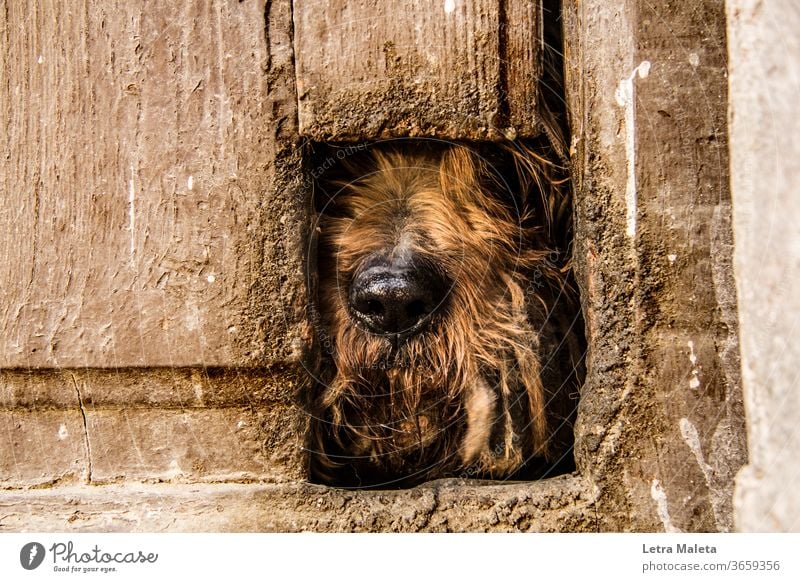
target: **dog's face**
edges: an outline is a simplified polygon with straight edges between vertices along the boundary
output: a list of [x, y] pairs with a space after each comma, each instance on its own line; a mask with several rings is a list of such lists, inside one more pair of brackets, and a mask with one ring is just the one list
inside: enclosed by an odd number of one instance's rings
[[395, 480], [410, 483], [426, 478], [463, 473], [505, 477], [514, 473], [531, 457], [547, 455], [549, 441], [547, 392], [542, 385], [542, 345], [547, 307], [528, 278], [535, 273], [544, 278], [557, 278], [550, 247], [530, 243], [541, 240], [541, 228], [531, 227], [531, 210], [525, 197], [511, 191], [521, 186], [518, 178], [509, 183], [474, 151], [459, 145], [375, 148], [343, 165], [345, 174], [331, 181], [318, 201], [318, 333], [324, 345], [314, 405], [317, 419], [311, 445], [312, 465], [320, 480], [356, 485], [378, 484]]

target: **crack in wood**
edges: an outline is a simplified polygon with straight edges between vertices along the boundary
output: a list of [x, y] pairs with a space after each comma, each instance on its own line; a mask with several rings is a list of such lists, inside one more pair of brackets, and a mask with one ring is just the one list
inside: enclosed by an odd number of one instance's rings
[[80, 391], [77, 380], [74, 374], [70, 374], [77, 396], [83, 424], [85, 448], [87, 456], [88, 470], [86, 478], [87, 483], [92, 483], [92, 461], [91, 446], [89, 436], [88, 425], [85, 408], [81, 392]]

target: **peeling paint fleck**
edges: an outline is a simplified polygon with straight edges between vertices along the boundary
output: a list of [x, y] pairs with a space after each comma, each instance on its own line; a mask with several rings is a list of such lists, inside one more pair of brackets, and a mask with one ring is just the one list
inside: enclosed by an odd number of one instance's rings
[[637, 75], [641, 79], [647, 78], [652, 64], [648, 61], [642, 61], [629, 76], [621, 81], [615, 93], [615, 97], [619, 106], [624, 108], [625, 126], [625, 145], [627, 169], [626, 196], [626, 235], [632, 238], [636, 236], [636, 218], [637, 208], [635, 162], [635, 119], [634, 96], [634, 80]]
[[67, 428], [65, 424], [61, 424], [58, 431], [58, 438], [61, 440], [65, 440], [69, 435], [68, 429]]
[[194, 331], [201, 328], [201, 315], [198, 306], [193, 302], [188, 302], [186, 307], [185, 320], [185, 326], [188, 331]]
[[696, 428], [693, 423], [686, 418], [681, 418], [679, 422], [679, 426], [682, 437], [694, 455], [702, 471], [707, 484], [711, 489], [711, 478], [712, 468], [705, 462], [701, 447], [699, 435]]
[[657, 479], [653, 479], [651, 487], [651, 497], [656, 503], [656, 510], [666, 532], [671, 533], [678, 533], [682, 531], [671, 523], [671, 519], [669, 514], [667, 498], [659, 480]]
[[444, 5], [444, 9], [445, 13], [449, 14], [455, 11], [455, 0], [445, 0]]
[[694, 344], [692, 340], [690, 340], [687, 342], [690, 352], [689, 359], [692, 366], [691, 374], [691, 378], [689, 380], [689, 388], [695, 390], [699, 388], [701, 383], [699, 377], [699, 371], [696, 366], [697, 362], [697, 357], [694, 351]]

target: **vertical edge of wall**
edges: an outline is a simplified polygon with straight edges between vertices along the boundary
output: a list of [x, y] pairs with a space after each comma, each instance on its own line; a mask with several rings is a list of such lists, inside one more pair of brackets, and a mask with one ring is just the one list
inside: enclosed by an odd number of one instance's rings
[[731, 181], [734, 204], [735, 266], [738, 293], [745, 402], [748, 423], [749, 463], [738, 475], [735, 500], [737, 529], [744, 531], [800, 531], [800, 498], [797, 494], [800, 403], [798, 363], [800, 355], [797, 333], [800, 316], [800, 229], [800, 197], [797, 192], [800, 181], [800, 121], [797, 112], [800, 89], [797, 66], [800, 61], [800, 41], [796, 35], [800, 24], [800, 9], [794, 1], [752, 2], [729, 0], [727, 4], [730, 68]]
[[732, 529], [732, 492], [734, 475], [746, 458], [738, 356], [735, 290], [732, 275], [732, 242], [727, 158], [725, 37], [723, 3], [719, 0], [657, 6], [634, 0], [613, 5], [595, 0], [579, 2], [565, 1], [567, 91], [573, 139], [572, 150], [576, 196], [576, 271], [583, 293], [589, 340], [588, 375], [576, 430], [576, 456], [580, 469], [594, 482], [602, 528], [618, 530], [725, 531]]

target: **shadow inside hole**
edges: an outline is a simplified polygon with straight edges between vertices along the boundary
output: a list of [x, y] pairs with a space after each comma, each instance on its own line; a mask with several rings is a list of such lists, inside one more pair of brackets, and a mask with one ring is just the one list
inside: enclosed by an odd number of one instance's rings
[[[448, 142], [424, 139], [407, 139], [368, 144], [310, 144], [306, 153], [306, 170], [314, 183], [312, 238], [307, 266], [315, 344], [307, 363], [313, 382], [305, 397], [312, 419], [306, 444], [311, 482], [358, 488], [401, 488], [444, 477], [514, 480], [541, 479], [574, 471], [573, 431], [580, 388], [584, 378], [583, 359], [586, 344], [578, 290], [569, 267], [572, 242], [571, 195], [563, 166], [547, 178], [558, 183], [561, 199], [554, 201], [537, 188], [543, 176], [526, 176], [519, 157], [531, 154], [538, 165], [554, 155], [544, 139], [509, 144]], [[375, 161], [391, 152], [396, 165], [436, 175], [439, 162], [454, 149], [467, 151], [480, 169], [481, 204], [505, 209], [506, 221], [499, 224], [515, 231], [505, 239], [538, 257], [538, 267], [518, 259], [510, 273], [519, 283], [513, 288], [522, 293], [530, 333], [528, 349], [536, 352], [537, 368], [511, 369], [501, 373], [484, 367], [473, 380], [491, 384], [496, 403], [505, 398], [502, 415], [494, 415], [483, 435], [489, 456], [515, 456], [515, 461], [473, 463], [463, 460], [464, 441], [471, 438], [469, 394], [464, 390], [453, 396], [450, 384], [430, 382], [410, 407], [402, 390], [393, 389], [392, 378], [412, 375], [413, 358], [403, 351], [409, 342], [417, 341], [416, 357], [449, 341], [447, 318], [453, 315], [452, 299], [442, 302], [433, 313], [417, 298], [405, 296], [404, 313], [409, 320], [430, 319], [420, 331], [390, 328], [378, 329], [364, 322], [385, 317], [389, 295], [353, 305], [351, 287], [357, 277], [359, 261], [374, 264], [376, 254], [385, 258], [392, 289], [405, 293], [406, 262], [413, 263], [417, 252], [452, 279], [445, 283], [453, 290], [476, 276], [483, 284], [487, 278], [504, 276], [491, 262], [485, 272], [449, 268], [432, 243], [400, 252], [396, 249], [405, 232], [413, 230], [415, 240], [425, 240], [428, 221], [448, 222], [440, 216], [420, 216], [400, 207], [382, 212], [380, 205], [399, 204], [415, 195], [431, 196], [439, 181], [422, 179], [405, 184], [393, 182], [392, 168]], [[538, 375], [543, 386], [550, 453], [545, 457], [525, 431], [535, 422], [525, 415], [532, 398], [518, 387], [508, 387], [509, 377], [525, 373]], [[473, 324], [475, 329], [494, 319], [490, 304]], [[382, 357], [358, 360], [383, 349]], [[466, 346], [477, 340], [473, 336], [459, 340]], [[435, 377], [437, 370], [426, 367], [427, 377]], [[453, 232], [453, 237], [468, 237], [468, 232]], [[377, 337], [385, 341], [384, 349], [374, 343]], [[509, 437], [518, 441], [513, 448], [507, 443]], [[506, 301], [514, 291], [503, 290]]]

